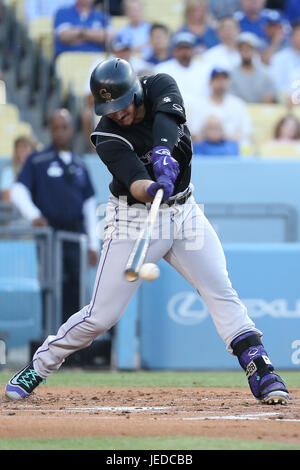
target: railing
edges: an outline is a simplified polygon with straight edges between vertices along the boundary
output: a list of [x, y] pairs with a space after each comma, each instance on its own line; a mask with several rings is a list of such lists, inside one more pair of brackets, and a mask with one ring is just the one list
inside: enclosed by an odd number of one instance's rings
[[79, 244], [79, 300], [80, 308], [87, 304], [87, 288], [88, 266], [88, 248], [87, 237], [86, 235], [63, 231], [57, 231], [54, 236], [54, 280], [55, 284], [54, 289], [55, 297], [54, 306], [55, 304], [53, 319], [55, 330], [61, 325], [63, 312], [62, 310], [63, 300], [62, 302], [63, 296], [63, 242], [69, 242]]
[[79, 256], [80, 260], [79, 265], [80, 273], [79, 277], [80, 305], [82, 308], [87, 302], [88, 252], [87, 235], [61, 231], [55, 231], [50, 228], [35, 228], [23, 226], [12, 226], [0, 226], [0, 240], [35, 240], [38, 254], [38, 279], [43, 298], [43, 332], [44, 336], [55, 333], [61, 324], [62, 318], [62, 302], [63, 298], [62, 294], [63, 274], [64, 269], [62, 252], [63, 252], [63, 242], [70, 242], [79, 244]]

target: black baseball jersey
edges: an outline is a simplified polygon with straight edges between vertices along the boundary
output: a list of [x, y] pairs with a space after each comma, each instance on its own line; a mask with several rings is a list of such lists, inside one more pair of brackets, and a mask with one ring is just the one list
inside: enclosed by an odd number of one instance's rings
[[178, 161], [180, 169], [179, 175], [175, 183], [174, 194], [184, 191], [189, 186], [191, 175], [192, 143], [190, 133], [187, 126], [183, 100], [175, 80], [167, 74], [152, 75], [140, 78], [144, 93], [144, 104], [146, 112], [144, 119], [139, 123], [126, 127], [121, 127], [104, 115], [91, 136], [91, 140], [96, 149], [98, 154], [113, 176], [110, 186], [111, 193], [116, 197], [127, 196], [129, 205], [137, 202], [131, 195], [129, 189], [132, 183], [138, 180], [146, 179], [155, 181], [151, 159], [153, 144], [153, 135], [152, 131], [155, 114], [159, 112], [174, 116], [178, 126], [178, 138], [171, 155]]

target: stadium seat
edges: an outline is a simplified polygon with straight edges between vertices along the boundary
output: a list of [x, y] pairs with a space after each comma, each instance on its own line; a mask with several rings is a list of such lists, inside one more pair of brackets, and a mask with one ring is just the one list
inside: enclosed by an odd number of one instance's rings
[[253, 143], [258, 153], [262, 144], [267, 142], [273, 138], [274, 134], [274, 130], [276, 125], [279, 120], [287, 114], [287, 109], [284, 105], [276, 104], [248, 104], [247, 107], [248, 112], [253, 125]]
[[53, 56], [54, 45], [53, 32], [53, 17], [41, 17], [31, 21], [28, 28], [28, 32], [31, 39], [41, 44], [43, 52], [44, 52], [47, 58], [51, 59]]
[[41, 335], [42, 331], [42, 302], [41, 289], [38, 277], [38, 264], [36, 243], [32, 240], [0, 240], [0, 301], [1, 307], [0, 330], [6, 333], [6, 345], [9, 354], [10, 349], [24, 347], [28, 346], [30, 341], [38, 339]]
[[183, 18], [184, 0], [145, 0], [145, 4], [146, 16], [147, 20], [151, 22], [157, 22], [162, 23], [169, 27], [172, 32], [174, 32], [183, 25]]
[[272, 142], [268, 142], [270, 143], [265, 143], [260, 146], [260, 158], [280, 159], [284, 160], [285, 159], [300, 159], [300, 143], [288, 143]]
[[125, 16], [112, 16], [111, 19], [111, 23], [114, 31], [116, 32], [128, 25], [128, 18]]
[[17, 19], [24, 23], [25, 23], [25, 0], [4, 0], [4, 4], [15, 8]]
[[10, 104], [0, 105], [0, 118], [1, 124], [5, 123], [5, 121], [16, 122], [20, 121], [19, 120], [19, 112], [18, 108], [14, 105]]
[[0, 106], [6, 104], [6, 85], [4, 81], [2, 80], [0, 80]]
[[23, 135], [32, 136], [33, 134], [31, 125], [25, 122], [20, 121], [19, 112], [16, 106], [9, 104], [0, 106], [0, 157], [10, 157], [13, 152], [13, 147], [14, 141], [18, 136]]
[[85, 96], [86, 84], [89, 77], [89, 73], [93, 63], [97, 60], [101, 61], [105, 57], [105, 53], [70, 52], [66, 52], [59, 55], [56, 60], [56, 70], [57, 76], [62, 80], [63, 92], [65, 96], [70, 89], [76, 96], [81, 97]]

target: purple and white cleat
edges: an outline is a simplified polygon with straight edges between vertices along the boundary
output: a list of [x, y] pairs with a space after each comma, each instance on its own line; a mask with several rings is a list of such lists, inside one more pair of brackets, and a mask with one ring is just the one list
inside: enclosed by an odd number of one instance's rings
[[275, 405], [277, 404], [286, 405], [290, 399], [288, 391], [284, 382], [280, 376], [274, 373], [274, 368], [261, 341], [260, 337], [253, 332], [248, 332], [235, 339], [231, 344], [233, 350], [233, 354], [237, 356], [240, 364], [245, 371], [251, 391], [256, 399], [262, 403], [270, 405]]
[[7, 383], [5, 391], [6, 397], [12, 400], [21, 400], [27, 398], [34, 390], [43, 380], [35, 371], [33, 367], [33, 363], [32, 362], [12, 377], [12, 379]]

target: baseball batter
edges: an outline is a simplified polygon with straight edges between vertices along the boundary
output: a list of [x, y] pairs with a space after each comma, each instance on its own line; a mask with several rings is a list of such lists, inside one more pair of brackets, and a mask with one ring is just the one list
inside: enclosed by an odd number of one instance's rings
[[137, 236], [146, 218], [157, 190], [163, 188], [164, 196], [145, 262], [155, 264], [163, 258], [194, 286], [207, 305], [217, 330], [224, 342], [228, 352], [235, 355], [246, 373], [252, 393], [262, 404], [287, 403], [289, 395], [282, 379], [276, 374], [261, 340], [262, 335], [248, 315], [245, 307], [232, 287], [227, 271], [224, 253], [216, 233], [194, 200], [190, 181], [191, 175], [192, 143], [186, 121], [184, 105], [178, 86], [172, 77], [164, 73], [138, 79], [128, 62], [117, 58], [103, 60], [96, 68], [91, 75], [91, 88], [95, 101], [95, 113], [102, 117], [91, 138], [100, 158], [112, 175], [111, 194], [107, 206], [105, 233], [91, 303], [70, 317], [59, 329], [55, 336], [49, 336], [36, 352], [31, 363], [15, 375], [6, 385], [6, 395], [12, 399], [25, 399], [42, 381], [59, 368], [67, 356], [90, 345], [96, 337], [104, 333], [117, 323], [142, 281], [128, 283], [124, 277], [124, 270]]

